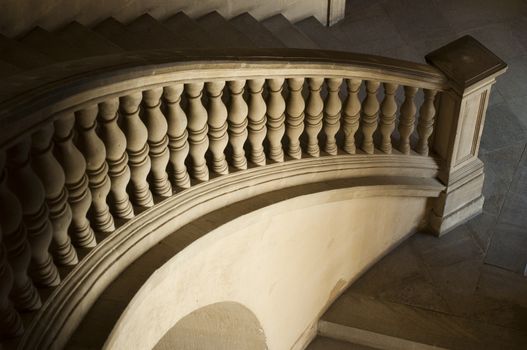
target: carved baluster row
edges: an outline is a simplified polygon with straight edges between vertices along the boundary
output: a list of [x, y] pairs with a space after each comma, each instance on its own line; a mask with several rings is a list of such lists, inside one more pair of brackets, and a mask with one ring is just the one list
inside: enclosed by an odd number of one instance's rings
[[324, 126], [323, 126], [326, 138], [325, 152], [331, 155], [337, 155], [337, 145], [335, 137], [340, 128], [340, 121], [342, 105], [339, 95], [340, 87], [342, 83], [342, 79], [338, 78], [331, 78], [327, 80], [328, 94], [326, 98], [324, 109]]
[[349, 79], [346, 81], [348, 94], [343, 111], [343, 127], [345, 138], [343, 148], [347, 153], [352, 154], [356, 153], [355, 135], [359, 127], [361, 104], [359, 97], [359, 92], [362, 81], [358, 79]]
[[285, 132], [285, 122], [286, 118], [285, 113], [286, 106], [285, 101], [282, 95], [283, 86], [285, 78], [274, 78], [268, 80], [268, 85], [269, 95], [267, 103], [267, 137], [269, 144], [269, 158], [275, 162], [284, 162], [284, 155], [282, 143], [282, 138]]
[[287, 79], [289, 90], [289, 94], [286, 105], [286, 132], [289, 142], [287, 153], [289, 156], [295, 159], [300, 159], [302, 154], [299, 137], [300, 137], [304, 129], [304, 114], [305, 104], [302, 96], [302, 92], [304, 80], [303, 78], [292, 78]]
[[399, 132], [400, 138], [399, 151], [405, 154], [410, 154], [411, 145], [410, 144], [410, 135], [414, 132], [415, 124], [415, 120], [416, 106], [414, 100], [416, 94], [418, 89], [414, 87], [408, 87], [408, 86], [404, 88], [405, 94], [405, 99], [400, 109]]
[[3, 242], [6, 249], [8, 262], [10, 267], [13, 272], [13, 286], [10, 293], [10, 297], [17, 309], [26, 310], [36, 310], [42, 305], [40, 297], [32, 281], [28, 275], [28, 271], [31, 260], [31, 249], [27, 238], [26, 229], [22, 221], [22, 209], [20, 203], [17, 198], [9, 188], [8, 183], [8, 173], [6, 167], [6, 157], [5, 152], [0, 151], [0, 225], [3, 235]]
[[90, 248], [96, 246], [96, 239], [87, 216], [92, 200], [91, 193], [88, 187], [88, 179], [86, 173], [86, 163], [84, 158], [79, 150], [73, 142], [73, 130], [75, 119], [73, 114], [59, 118], [55, 123], [55, 150], [56, 156], [64, 171], [65, 175], [65, 184], [68, 194], [68, 201], [71, 207], [72, 213], [72, 222], [69, 229], [70, 234], [74, 242], [77, 246]]
[[229, 128], [228, 126], [229, 136], [229, 141], [232, 148], [232, 166], [237, 169], [247, 169], [247, 161], [244, 149], [244, 145], [248, 137], [248, 133], [247, 129], [248, 125], [248, 106], [243, 97], [245, 83], [245, 80], [235, 80], [228, 83], [230, 94], [230, 100], [228, 116]]
[[127, 145], [126, 137], [118, 124], [118, 118], [119, 100], [115, 97], [99, 104], [99, 115], [100, 135], [106, 148], [106, 160], [109, 168], [108, 173], [111, 182], [109, 203], [111, 204], [114, 215], [120, 218], [129, 219], [134, 217], [134, 211], [126, 189], [131, 177], [131, 173], [128, 164], [128, 154], [126, 153]]
[[188, 100], [188, 126], [190, 151], [189, 151], [191, 159], [193, 177], [201, 181], [207, 181], [209, 178], [209, 174], [205, 158], [205, 154], [209, 146], [209, 140], [207, 136], [208, 130], [208, 114], [201, 101], [202, 97], [203, 83], [190, 83], [185, 85], [185, 90]]
[[161, 97], [163, 93], [163, 88], [157, 88], [144, 91], [143, 93], [144, 121], [148, 136], [147, 140], [151, 165], [150, 173], [151, 177], [152, 189], [154, 193], [162, 197], [169, 197], [173, 194], [166, 170], [169, 161], [168, 140], [167, 134], [168, 128], [167, 120], [162, 113], [160, 108], [161, 104]]
[[177, 186], [181, 188], [189, 188], [191, 184], [185, 161], [189, 152], [189, 148], [187, 126], [187, 116], [181, 107], [181, 98], [183, 91], [183, 84], [179, 84], [170, 86], [164, 88], [164, 97], [166, 104], [166, 115], [168, 126], [167, 132], [169, 141], [170, 161], [173, 171], [172, 182]]
[[77, 144], [86, 161], [86, 173], [88, 177], [88, 184], [91, 192], [92, 200], [92, 216], [93, 220], [92, 224], [94, 229], [100, 232], [109, 233], [115, 230], [114, 221], [107, 204], [107, 197], [110, 191], [111, 186], [108, 174], [108, 166], [106, 162], [106, 149], [104, 144], [95, 131], [98, 112], [97, 106], [93, 106], [81, 110], [75, 113], [78, 133]]
[[222, 100], [223, 90], [226, 82], [212, 82], [204, 84], [206, 89], [209, 102], [207, 110], [208, 118], [208, 128], [209, 146], [212, 156], [211, 170], [217, 174], [228, 174], [228, 166], [225, 157], [224, 150], [228, 143], [228, 136], [227, 131], [228, 127], [227, 120], [227, 110]]
[[396, 114], [397, 110], [397, 104], [395, 100], [395, 93], [397, 89], [398, 85], [391, 83], [384, 83], [383, 86], [385, 95], [380, 108], [380, 130], [382, 138], [380, 148], [384, 153], [388, 154], [392, 154], [392, 141], [391, 137], [393, 132], [395, 128]]
[[22, 334], [24, 330], [22, 322], [20, 317], [9, 297], [12, 290], [14, 281], [13, 272], [7, 258], [7, 252], [3, 244], [3, 240], [1, 226], [0, 229], [0, 307], [0, 339], [18, 336]]
[[68, 229], [72, 220], [72, 212], [68, 200], [68, 194], [65, 187], [65, 175], [62, 167], [53, 154], [54, 143], [52, 139], [54, 132], [53, 124], [50, 123], [33, 134], [32, 139], [32, 164], [35, 172], [39, 177], [44, 187], [46, 200], [49, 210], [49, 218], [51, 222], [53, 234], [53, 240], [50, 249], [57, 263], [63, 265], [73, 265], [78, 262], [77, 253], [73, 247], [68, 233]]
[[265, 80], [263, 79], [254, 79], [248, 81], [249, 94], [248, 111], [248, 138], [250, 145], [250, 159], [252, 163], [260, 166], [266, 164], [266, 159], [264, 151], [263, 142], [267, 134], [267, 117], [267, 106], [263, 97], [263, 92]]
[[437, 91], [433, 90], [424, 89], [424, 101], [420, 109], [419, 113], [419, 117], [417, 129], [419, 136], [417, 147], [417, 152], [424, 156], [427, 156], [429, 152], [429, 139], [432, 134], [435, 115], [435, 108], [434, 104]]
[[30, 163], [30, 138], [26, 137], [8, 150], [8, 156], [7, 165], [9, 177], [8, 178], [8, 183], [11, 189], [17, 197], [21, 206], [23, 218], [23, 222], [27, 231], [27, 238], [30, 244], [31, 250], [31, 256], [30, 273], [36, 282], [44, 286], [57, 286], [60, 282], [60, 276], [49, 252], [49, 248], [52, 240], [52, 228], [49, 219], [48, 207], [45, 202], [45, 192], [41, 182]]
[[305, 114], [306, 114], [305, 121], [305, 129], [307, 136], [307, 147], [306, 152], [313, 157], [319, 157], [320, 153], [318, 138], [318, 134], [322, 130], [323, 122], [323, 112], [324, 104], [321, 95], [321, 91], [324, 80], [323, 78], [309, 78], [308, 81], [309, 92]]

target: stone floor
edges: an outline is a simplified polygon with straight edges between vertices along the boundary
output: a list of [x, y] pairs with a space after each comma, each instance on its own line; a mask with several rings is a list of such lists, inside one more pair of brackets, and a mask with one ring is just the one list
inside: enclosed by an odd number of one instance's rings
[[426, 235], [416, 235], [404, 243], [378, 263], [350, 288], [349, 292], [392, 303], [398, 303], [512, 329], [527, 332], [527, 276], [525, 278], [527, 259], [527, 0], [348, 0], [346, 19], [332, 28], [334, 34], [353, 43], [355, 50], [416, 61], [423, 61], [424, 54], [462, 35], [470, 34], [483, 43], [509, 64], [509, 71], [499, 79], [493, 90], [481, 143], [480, 157], [485, 163], [486, 176], [484, 188], [485, 202], [483, 213], [440, 239]]

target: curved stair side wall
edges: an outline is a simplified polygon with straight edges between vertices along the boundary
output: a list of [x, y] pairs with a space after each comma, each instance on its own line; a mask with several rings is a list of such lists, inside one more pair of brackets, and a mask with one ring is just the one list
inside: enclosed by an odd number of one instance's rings
[[[153, 348], [168, 330], [185, 316], [202, 307], [219, 302], [230, 301], [242, 304], [255, 314], [263, 328], [269, 349], [301, 349], [310, 342], [316, 331], [316, 322], [321, 314], [343, 290], [367, 268], [419, 226], [426, 213], [427, 199], [422, 192], [408, 197], [408, 190], [387, 194], [381, 189], [372, 186], [366, 189], [346, 188], [301, 196], [268, 206], [240, 217], [214, 230], [196, 241], [174, 257], [153, 274], [136, 295], [122, 315], [105, 345], [105, 349]], [[379, 213], [383, 213], [383, 219], [379, 220]]]

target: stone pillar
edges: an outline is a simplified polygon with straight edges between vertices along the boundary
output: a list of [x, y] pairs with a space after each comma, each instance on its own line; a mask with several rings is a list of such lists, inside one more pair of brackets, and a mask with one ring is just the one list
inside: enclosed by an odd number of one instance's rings
[[481, 212], [484, 200], [482, 190], [484, 175], [483, 164], [478, 157], [478, 153], [483, 126], [491, 89], [496, 77], [504, 73], [508, 67], [504, 62], [471, 36], [465, 36], [427, 55], [426, 61], [444, 73], [449, 80], [449, 89], [441, 94], [438, 104], [436, 123], [429, 148], [440, 158], [439, 179], [447, 186], [433, 205], [430, 223], [434, 232], [439, 236]]

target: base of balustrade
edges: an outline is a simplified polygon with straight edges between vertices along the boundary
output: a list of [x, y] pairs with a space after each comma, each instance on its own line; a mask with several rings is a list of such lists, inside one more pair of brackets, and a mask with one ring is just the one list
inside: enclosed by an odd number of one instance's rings
[[483, 163], [475, 157], [472, 161], [462, 168], [450, 174], [450, 182], [435, 202], [429, 219], [432, 232], [438, 236], [445, 234], [482, 212], [484, 200], [482, 193], [484, 178], [484, 174]]

